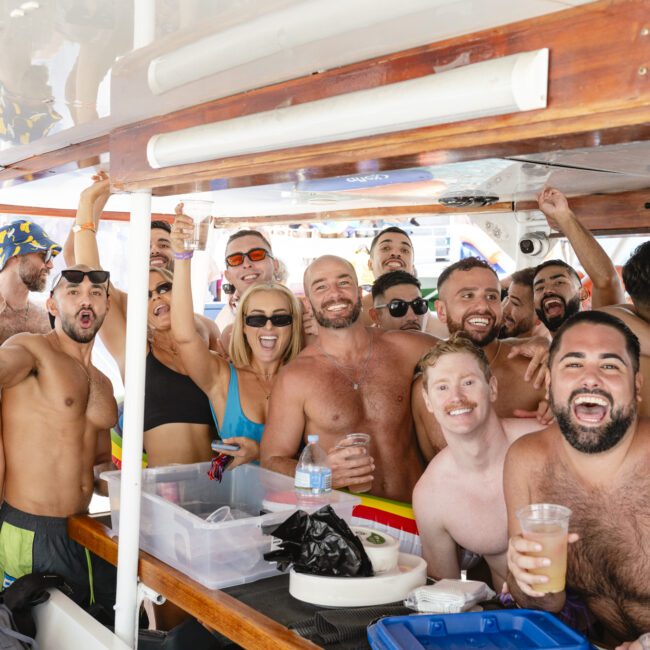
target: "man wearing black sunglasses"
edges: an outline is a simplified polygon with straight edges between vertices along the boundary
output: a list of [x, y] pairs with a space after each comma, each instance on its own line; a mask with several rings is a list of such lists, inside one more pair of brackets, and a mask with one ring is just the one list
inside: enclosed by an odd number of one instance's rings
[[0, 569], [5, 587], [24, 574], [45, 571], [60, 574], [73, 589], [72, 597], [80, 605], [88, 608], [93, 590], [95, 599], [111, 617], [115, 590], [115, 571], [110, 565], [89, 553], [67, 537], [66, 517], [87, 511], [99, 471], [112, 467], [109, 430], [118, 417], [111, 381], [91, 364], [91, 355], [95, 336], [109, 308], [107, 273], [78, 265], [62, 272], [53, 283], [47, 306], [55, 324], [48, 334], [16, 334], [0, 350], [0, 387], [2, 391], [1, 419], [4, 502], [0, 510]]
[[29, 299], [29, 292], [41, 292], [45, 287], [48, 276], [52, 268], [53, 258], [61, 251], [61, 247], [48, 237], [44, 230], [36, 223], [19, 219], [0, 229], [0, 344], [13, 335], [21, 332], [46, 333], [50, 330], [46, 309]]
[[370, 309], [370, 316], [372, 320], [378, 327], [387, 330], [422, 331], [425, 317], [428, 310], [428, 302], [421, 297], [419, 280], [406, 271], [396, 270], [382, 275], [373, 283], [372, 292], [373, 305]]

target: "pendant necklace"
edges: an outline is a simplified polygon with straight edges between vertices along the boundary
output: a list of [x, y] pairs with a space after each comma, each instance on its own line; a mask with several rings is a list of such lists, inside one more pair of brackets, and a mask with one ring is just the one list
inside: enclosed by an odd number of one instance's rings
[[362, 386], [365, 381], [369, 365], [370, 360], [372, 356], [374, 341], [374, 336], [370, 333], [370, 340], [366, 357], [363, 363], [362, 370], [356, 382], [343, 369], [343, 367], [351, 368], [348, 366], [344, 366], [338, 362], [334, 356], [326, 352], [322, 347], [319, 340], [318, 346], [325, 357], [352, 385], [353, 390], [357, 391]]
[[256, 373], [251, 367], [251, 371], [254, 375], [257, 381], [261, 388], [267, 402], [270, 398], [270, 392], [267, 392], [268, 389], [265, 387], [260, 378], [260, 375], [264, 377], [266, 381], [271, 383], [276, 373], [269, 373], [271, 374], [263, 373]]

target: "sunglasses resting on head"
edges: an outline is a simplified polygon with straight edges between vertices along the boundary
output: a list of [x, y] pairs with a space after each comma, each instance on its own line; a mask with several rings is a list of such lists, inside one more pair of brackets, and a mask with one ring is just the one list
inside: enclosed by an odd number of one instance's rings
[[243, 264], [246, 257], [252, 262], [258, 262], [263, 260], [267, 257], [273, 259], [273, 255], [267, 250], [258, 246], [246, 252], [235, 252], [226, 256], [225, 260], [227, 265], [231, 267], [239, 266]]
[[291, 325], [293, 321], [293, 316], [290, 314], [275, 314], [271, 316], [267, 316], [262, 314], [257, 315], [250, 315], [245, 317], [245, 324], [251, 327], [258, 328], [264, 327], [268, 321], [271, 321], [272, 325], [276, 327], [285, 327]]
[[405, 315], [410, 307], [416, 315], [420, 316], [425, 314], [428, 309], [428, 304], [426, 300], [420, 297], [409, 302], [401, 299], [392, 299], [389, 303], [381, 305], [375, 305], [376, 309], [388, 307], [389, 312], [392, 317], [401, 317]]
[[[91, 270], [87, 271], [76, 269], [67, 269], [61, 271], [54, 279], [50, 292], [52, 294], [63, 277], [68, 283], [78, 284], [82, 283], [85, 277], [88, 277], [91, 283], [101, 285], [109, 282], [110, 272], [103, 270]], [[106, 288], [108, 294], [108, 285]]]

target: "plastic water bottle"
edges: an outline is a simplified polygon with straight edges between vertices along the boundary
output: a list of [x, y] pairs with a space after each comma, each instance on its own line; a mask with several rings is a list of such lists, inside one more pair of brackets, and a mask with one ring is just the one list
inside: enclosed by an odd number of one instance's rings
[[307, 445], [301, 453], [296, 469], [295, 478], [295, 488], [299, 498], [316, 501], [320, 497], [331, 492], [331, 470], [328, 464], [326, 452], [318, 445], [319, 435], [309, 435]]

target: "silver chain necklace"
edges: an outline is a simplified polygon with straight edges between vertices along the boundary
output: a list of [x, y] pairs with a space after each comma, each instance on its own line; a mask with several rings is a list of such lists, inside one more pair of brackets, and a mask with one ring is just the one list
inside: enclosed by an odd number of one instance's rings
[[372, 356], [374, 341], [374, 336], [370, 333], [370, 344], [369, 342], [368, 352], [364, 361], [360, 375], [356, 382], [343, 370], [343, 367], [351, 367], [349, 366], [344, 366], [337, 361], [335, 357], [324, 350], [319, 340], [318, 345], [319, 349], [326, 358], [352, 385], [353, 390], [357, 391], [364, 382], [367, 374], [369, 363]]

